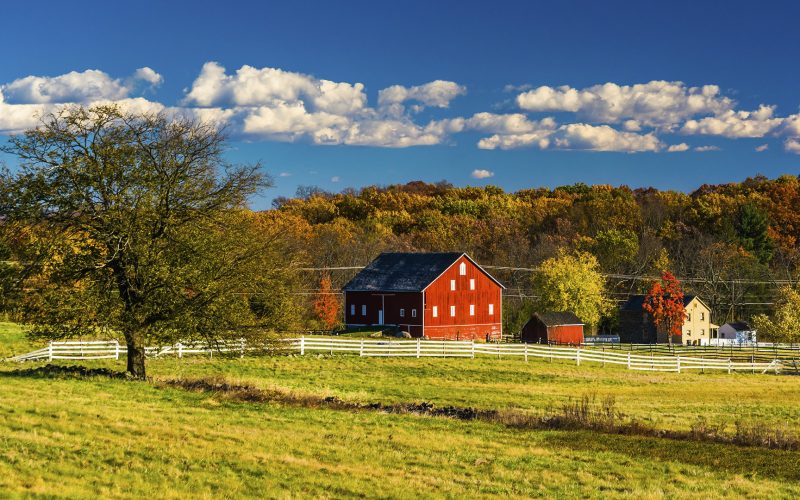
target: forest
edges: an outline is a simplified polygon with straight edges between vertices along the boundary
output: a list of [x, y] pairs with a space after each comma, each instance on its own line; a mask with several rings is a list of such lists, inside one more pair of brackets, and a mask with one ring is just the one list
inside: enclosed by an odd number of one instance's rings
[[[535, 275], [541, 263], [564, 252], [587, 252], [595, 256], [606, 281], [606, 294], [618, 304], [634, 293], [643, 293], [660, 272], [667, 269], [678, 277], [686, 293], [697, 294], [713, 309], [713, 323], [749, 319], [757, 313], [769, 313], [782, 288], [795, 285], [800, 269], [800, 179], [787, 175], [772, 180], [759, 175], [738, 183], [701, 186], [691, 193], [621, 186], [574, 184], [553, 189], [535, 188], [509, 193], [498, 187], [456, 187], [444, 181], [433, 184], [417, 181], [401, 185], [375, 186], [330, 193], [314, 187], [299, 187], [295, 197], [274, 199], [273, 209], [258, 214], [286, 227], [297, 257], [308, 270], [303, 277], [303, 293], [314, 294], [322, 277], [330, 276], [334, 291], [357, 271], [337, 268], [361, 267], [382, 251], [465, 251], [506, 285], [505, 331], [517, 331], [536, 299]], [[601, 327], [613, 332], [615, 312], [612, 308]]]

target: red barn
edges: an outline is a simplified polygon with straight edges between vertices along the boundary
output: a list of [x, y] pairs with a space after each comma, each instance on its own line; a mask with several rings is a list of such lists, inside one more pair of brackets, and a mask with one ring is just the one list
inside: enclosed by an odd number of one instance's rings
[[535, 313], [531, 318], [523, 327], [521, 331], [521, 341], [529, 343], [538, 343], [581, 344], [584, 340], [584, 333], [583, 329], [584, 325], [576, 315], [571, 312], [547, 312], [545, 313]]
[[500, 339], [502, 335], [502, 285], [464, 253], [382, 253], [343, 287], [345, 308], [345, 324], [349, 327], [372, 325], [394, 325], [416, 337], [462, 340], [477, 339]]

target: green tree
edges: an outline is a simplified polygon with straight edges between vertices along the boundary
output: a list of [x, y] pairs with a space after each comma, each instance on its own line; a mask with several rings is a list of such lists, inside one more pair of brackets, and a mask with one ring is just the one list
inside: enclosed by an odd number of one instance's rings
[[535, 273], [533, 280], [534, 293], [537, 297], [535, 304], [539, 311], [571, 311], [592, 328], [596, 328], [599, 324], [602, 316], [609, 311], [610, 303], [606, 296], [604, 282], [597, 259], [589, 253], [581, 252], [570, 254], [561, 251], [558, 256], [546, 260], [541, 264], [539, 272]]
[[19, 158], [19, 173], [2, 172], [1, 216], [8, 222], [20, 222], [39, 228], [41, 237], [25, 258], [29, 278], [22, 317], [34, 325], [34, 334], [49, 338], [62, 338], [99, 331], [123, 334], [127, 347], [127, 370], [136, 378], [145, 378], [145, 347], [148, 343], [195, 339], [216, 340], [231, 336], [258, 335], [259, 318], [253, 313], [246, 295], [270, 291], [270, 271], [288, 265], [277, 246], [281, 234], [263, 235], [245, 208], [248, 197], [271, 183], [256, 165], [232, 165], [223, 160], [224, 137], [214, 126], [164, 115], [127, 113], [114, 106], [70, 107], [43, 119], [41, 126], [9, 140], [3, 151]]
[[770, 340], [778, 342], [800, 342], [800, 291], [792, 287], [783, 287], [779, 293], [780, 297], [775, 305], [774, 314], [770, 317], [764, 314], [755, 315], [752, 320], [760, 340]]
[[749, 252], [756, 256], [761, 263], [767, 263], [772, 259], [774, 251], [774, 245], [772, 240], [769, 235], [769, 223], [767, 214], [751, 202], [742, 206], [739, 211], [736, 225], [736, 229], [741, 245]]

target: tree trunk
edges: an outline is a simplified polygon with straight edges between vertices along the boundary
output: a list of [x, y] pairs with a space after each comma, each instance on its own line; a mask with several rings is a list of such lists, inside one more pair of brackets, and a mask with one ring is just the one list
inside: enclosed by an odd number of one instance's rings
[[146, 379], [145, 362], [145, 348], [143, 336], [132, 333], [126, 333], [125, 337], [127, 348], [127, 372], [131, 374], [134, 378], [142, 380]]

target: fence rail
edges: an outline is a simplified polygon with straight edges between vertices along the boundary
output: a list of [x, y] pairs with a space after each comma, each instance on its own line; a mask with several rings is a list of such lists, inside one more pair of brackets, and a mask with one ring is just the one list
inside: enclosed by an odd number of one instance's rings
[[[672, 350], [669, 355], [642, 354], [644, 351], [611, 349], [598, 347], [572, 347], [519, 343], [486, 343], [470, 341], [392, 340], [303, 337], [285, 340], [282, 347], [303, 355], [314, 352], [358, 354], [363, 357], [467, 358], [484, 357], [517, 357], [525, 360], [534, 359], [572, 361], [579, 366], [583, 363], [591, 363], [622, 366], [630, 370], [662, 372], [675, 372], [717, 370], [728, 372], [745, 371], [760, 373], [789, 371], [800, 374], [800, 364], [795, 360], [777, 358], [740, 360], [731, 358], [689, 355], [682, 351]], [[16, 361], [119, 359], [127, 350], [116, 341], [94, 341], [90, 342], [52, 342], [43, 348], [11, 359]], [[242, 356], [251, 351], [263, 350], [264, 346], [250, 346], [243, 339], [212, 343], [179, 343], [167, 346], [147, 347], [145, 351], [148, 357], [174, 356], [179, 357], [195, 354], [233, 353]]]

